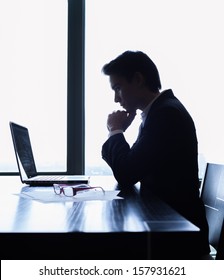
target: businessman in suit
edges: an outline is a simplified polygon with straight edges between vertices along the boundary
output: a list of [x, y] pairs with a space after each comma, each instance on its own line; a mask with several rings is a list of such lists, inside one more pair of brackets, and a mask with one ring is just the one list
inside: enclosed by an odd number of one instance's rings
[[[126, 189], [140, 181], [140, 194], [145, 201], [152, 195], [155, 195], [167, 203], [173, 208], [201, 229], [201, 244], [197, 244], [198, 248], [198, 256], [209, 254], [208, 235], [208, 227], [203, 203], [199, 196], [198, 159], [198, 147], [196, 131], [194, 123], [190, 115], [184, 106], [174, 95], [171, 89], [161, 91], [161, 84], [158, 69], [151, 59], [144, 53], [140, 51], [126, 51], [110, 62], [104, 65], [102, 72], [109, 77], [111, 87], [114, 92], [114, 101], [119, 104], [125, 109], [110, 113], [107, 120], [107, 127], [110, 135], [102, 147], [102, 157], [111, 168], [115, 177], [121, 188]], [[142, 123], [136, 142], [130, 147], [125, 138], [124, 133], [131, 124], [135, 117], [137, 109], [141, 111]]]

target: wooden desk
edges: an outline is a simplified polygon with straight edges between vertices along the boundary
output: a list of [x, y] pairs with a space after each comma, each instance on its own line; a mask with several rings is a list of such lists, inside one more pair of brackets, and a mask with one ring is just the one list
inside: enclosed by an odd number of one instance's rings
[[[0, 233], [1, 259], [19, 259], [23, 258], [30, 259], [187, 259], [192, 251], [194, 241], [197, 242], [199, 229], [185, 219], [161, 201], [150, 203], [150, 207], [144, 204], [135, 191], [121, 194], [125, 198], [121, 200], [54, 203], [43, 203], [13, 195], [20, 192], [23, 186], [18, 177], [1, 176], [0, 181]], [[118, 187], [113, 177], [95, 177], [91, 178], [91, 185], [99, 185], [108, 191]], [[192, 247], [188, 245], [190, 240]]]

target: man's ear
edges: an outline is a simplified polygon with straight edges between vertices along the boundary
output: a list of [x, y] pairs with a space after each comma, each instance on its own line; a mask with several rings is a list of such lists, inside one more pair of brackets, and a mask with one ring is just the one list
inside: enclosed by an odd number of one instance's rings
[[133, 81], [134, 80], [136, 84], [136, 85], [140, 86], [140, 87], [144, 85], [145, 85], [145, 79], [141, 72], [136, 72], [134, 75]]

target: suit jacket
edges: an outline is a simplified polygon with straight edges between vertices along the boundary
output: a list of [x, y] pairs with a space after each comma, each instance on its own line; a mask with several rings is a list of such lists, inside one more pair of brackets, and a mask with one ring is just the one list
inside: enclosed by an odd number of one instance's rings
[[121, 188], [127, 188], [139, 182], [141, 182], [140, 193], [145, 200], [152, 193], [167, 203], [177, 211], [200, 228], [202, 230], [203, 248], [205, 252], [209, 252], [208, 245], [208, 227], [206, 219], [204, 206], [199, 196], [198, 161], [198, 145], [196, 131], [194, 123], [189, 113], [180, 101], [176, 98], [171, 90], [166, 90], [155, 101], [152, 105], [140, 134], [135, 143], [130, 147], [123, 134], [117, 134], [109, 138], [102, 146], [102, 156], [111, 168], [115, 177]]

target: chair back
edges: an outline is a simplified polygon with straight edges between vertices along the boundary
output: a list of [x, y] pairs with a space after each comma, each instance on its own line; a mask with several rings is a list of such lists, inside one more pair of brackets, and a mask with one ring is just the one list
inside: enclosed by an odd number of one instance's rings
[[202, 181], [201, 194], [202, 199], [205, 205], [207, 219], [209, 227], [209, 242], [212, 247], [216, 249], [216, 258], [220, 258], [224, 259], [224, 216], [224, 164], [207, 163], [205, 172], [204, 177]]
[[220, 235], [220, 237], [217, 249], [216, 258], [218, 260], [224, 260], [224, 221], [223, 219], [222, 227]]

